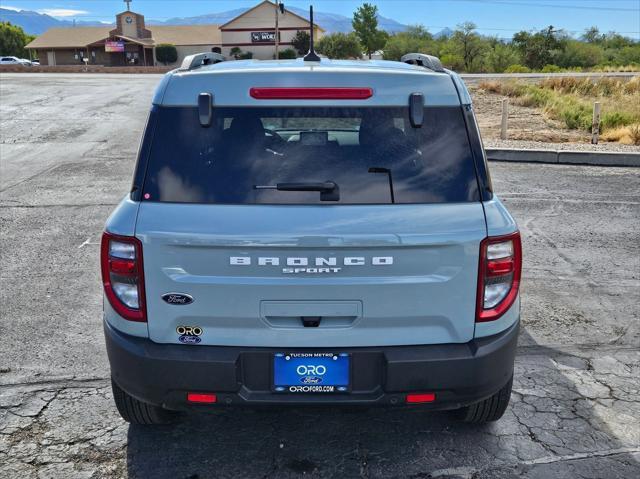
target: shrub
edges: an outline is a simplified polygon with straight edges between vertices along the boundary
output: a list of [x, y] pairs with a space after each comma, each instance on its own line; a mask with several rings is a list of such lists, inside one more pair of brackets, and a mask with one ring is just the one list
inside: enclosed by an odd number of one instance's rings
[[178, 59], [178, 54], [175, 45], [171, 44], [160, 44], [156, 46], [156, 60], [166, 65], [171, 63], [175, 63]]
[[552, 73], [561, 72], [563, 69], [556, 65], [552, 64], [547, 64], [542, 68], [541, 72], [546, 73]]
[[247, 51], [248, 52], [244, 52], [238, 47], [233, 47], [230, 51], [230, 55], [237, 60], [241, 60], [252, 59], [253, 55], [253, 52]]
[[603, 130], [631, 124], [634, 120], [634, 116], [629, 113], [617, 111], [613, 111], [609, 112], [604, 112], [601, 116], [601, 127]]
[[636, 123], [638, 124], [631, 125], [629, 128], [629, 132], [631, 140], [633, 145], [640, 146], [640, 123]]
[[482, 81], [478, 84], [479, 89], [490, 92], [495, 93], [501, 93], [502, 89], [501, 84], [499, 81]]
[[284, 50], [279, 52], [279, 59], [296, 59], [297, 57], [297, 53], [294, 49], [290, 48]]
[[523, 65], [518, 64], [514, 64], [509, 66], [505, 69], [505, 73], [530, 73], [531, 69]]
[[614, 142], [618, 142], [630, 145], [640, 146], [640, 123], [636, 123], [625, 127], [619, 127], [606, 130], [600, 137], [601, 141]]

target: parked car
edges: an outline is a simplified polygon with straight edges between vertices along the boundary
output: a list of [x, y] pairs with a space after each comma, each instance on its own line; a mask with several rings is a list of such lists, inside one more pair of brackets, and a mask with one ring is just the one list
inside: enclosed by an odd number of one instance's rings
[[13, 56], [3, 56], [5, 57], [0, 57], [0, 65], [16, 65], [31, 66], [31, 62], [29, 60], [23, 59]]
[[459, 75], [444, 69], [437, 58], [418, 54], [405, 55], [402, 62], [309, 60], [219, 62], [214, 53], [186, 57], [183, 67], [167, 74], [156, 90], [138, 156], [132, 188], [108, 219], [102, 239], [101, 263], [104, 292], [104, 326], [115, 402], [122, 417], [131, 423], [152, 424], [169, 421], [177, 411], [208, 410], [228, 406], [277, 405], [353, 405], [416, 406], [431, 410], [454, 410], [465, 422], [480, 423], [500, 419], [509, 403], [520, 314], [521, 241], [516, 223], [494, 192], [469, 94]]

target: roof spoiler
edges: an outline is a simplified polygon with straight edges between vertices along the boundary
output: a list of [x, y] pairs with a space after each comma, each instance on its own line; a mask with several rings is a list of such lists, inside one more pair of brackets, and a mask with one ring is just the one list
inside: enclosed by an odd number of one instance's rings
[[431, 70], [435, 72], [445, 72], [445, 71], [439, 58], [434, 56], [425, 54], [417, 53], [409, 53], [401, 57], [400, 61], [409, 64], [418, 65]]
[[178, 69], [180, 71], [189, 71], [204, 65], [211, 65], [217, 63], [222, 62], [226, 60], [224, 56], [218, 53], [210, 52], [204, 52], [191, 55], [185, 57], [181, 65]]

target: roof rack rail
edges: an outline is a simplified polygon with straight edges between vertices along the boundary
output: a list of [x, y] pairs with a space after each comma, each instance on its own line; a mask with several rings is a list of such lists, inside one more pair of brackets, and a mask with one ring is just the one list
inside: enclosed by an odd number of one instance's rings
[[434, 56], [425, 54], [417, 53], [408, 53], [401, 57], [401, 62], [407, 63], [409, 64], [418, 65], [436, 72], [445, 72], [440, 59]]
[[210, 65], [221, 62], [226, 60], [224, 56], [218, 53], [210, 52], [204, 52], [191, 55], [185, 57], [181, 65], [178, 69], [180, 71], [189, 71], [204, 65]]

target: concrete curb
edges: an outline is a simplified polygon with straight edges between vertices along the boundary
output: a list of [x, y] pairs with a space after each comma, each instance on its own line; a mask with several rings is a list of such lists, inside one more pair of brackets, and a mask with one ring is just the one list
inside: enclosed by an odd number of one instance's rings
[[587, 165], [640, 167], [640, 152], [609, 152], [587, 151], [551, 150], [528, 150], [504, 148], [505, 149], [498, 149], [486, 148], [487, 160], [502, 161], [525, 162], [533, 162], [557, 164], [576, 164]]

